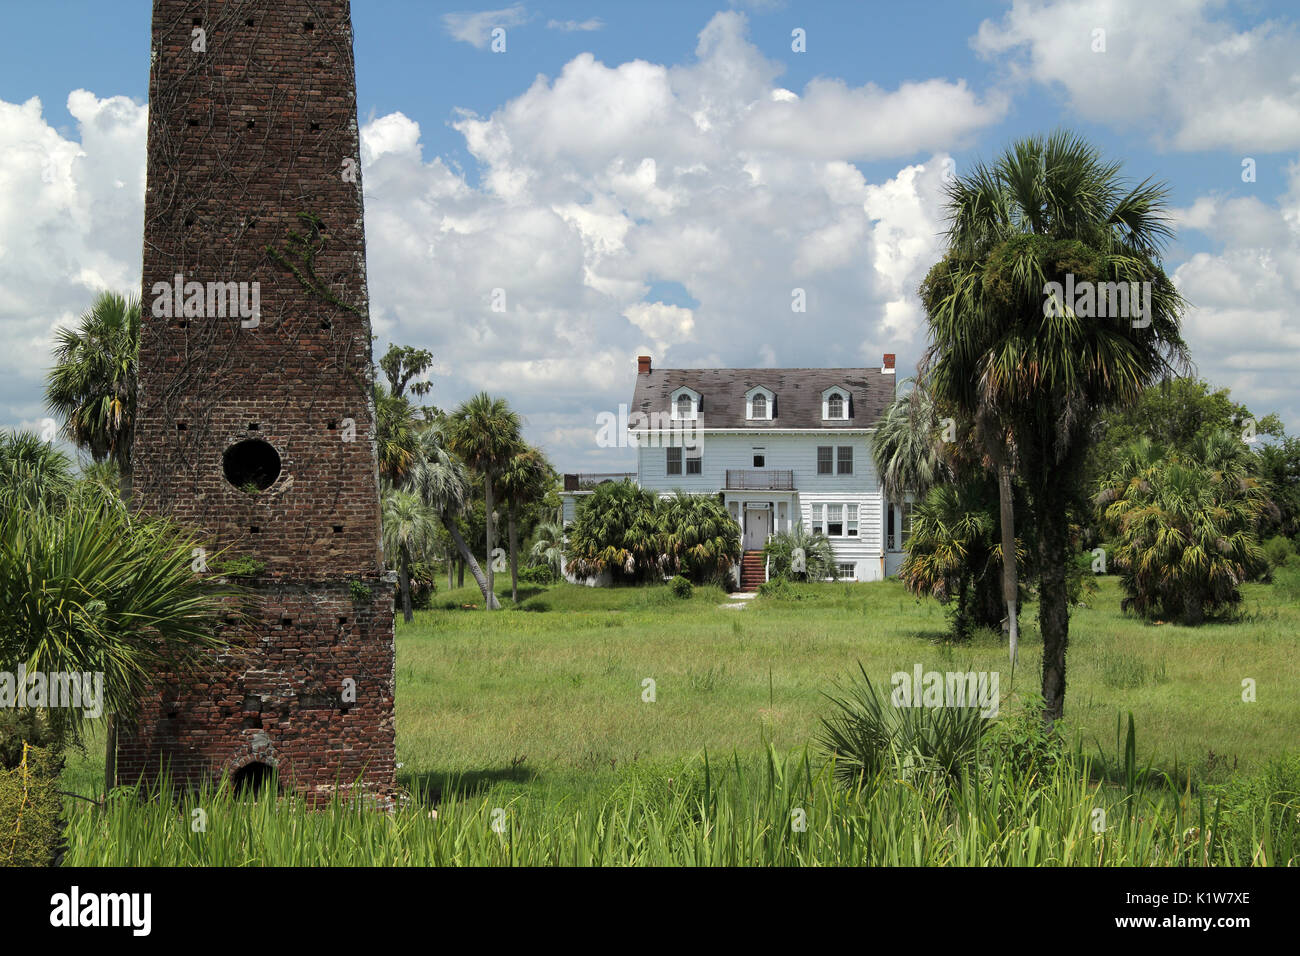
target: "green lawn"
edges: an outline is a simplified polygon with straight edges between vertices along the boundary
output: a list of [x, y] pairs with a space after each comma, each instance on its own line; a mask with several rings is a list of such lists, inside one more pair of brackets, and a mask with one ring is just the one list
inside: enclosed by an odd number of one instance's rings
[[[887, 686], [890, 673], [922, 664], [925, 669], [1000, 671], [1004, 713], [1038, 689], [1041, 652], [1034, 605], [1025, 610], [1020, 662], [1013, 683], [1004, 648], [992, 634], [964, 645], [946, 642], [945, 608], [932, 601], [915, 601], [895, 582], [801, 586], [795, 600], [756, 599], [741, 611], [722, 609], [723, 592], [699, 588], [690, 600], [678, 600], [664, 587], [593, 589], [564, 585], [526, 588], [518, 605], [496, 613], [459, 609], [480, 599], [473, 589], [438, 593], [434, 608], [398, 626], [397, 754], [408, 786], [438, 791], [450, 774], [467, 783], [566, 789], [595, 785], [609, 770], [635, 762], [675, 762], [697, 754], [755, 757], [769, 740], [780, 752], [802, 747], [813, 737], [826, 705], [822, 694], [863, 664], [872, 680]], [[1146, 624], [1120, 613], [1118, 579], [1106, 577], [1072, 616], [1066, 708], [1068, 732], [1114, 753], [1117, 714], [1135, 714], [1141, 760], [1215, 781], [1235, 766], [1246, 770], [1295, 747], [1300, 709], [1300, 572], [1284, 569], [1273, 585], [1248, 585], [1243, 620], [1194, 628]], [[1242, 702], [1242, 679], [1256, 680], [1257, 702]], [[646, 678], [655, 681], [655, 702], [642, 700]]]

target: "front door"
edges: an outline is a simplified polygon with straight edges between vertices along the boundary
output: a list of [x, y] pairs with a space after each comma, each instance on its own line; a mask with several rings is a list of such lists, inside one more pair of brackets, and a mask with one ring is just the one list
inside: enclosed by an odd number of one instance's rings
[[771, 530], [771, 522], [770, 511], [762, 509], [747, 508], [745, 512], [745, 532], [743, 546], [744, 550], [760, 550], [765, 547], [768, 535]]

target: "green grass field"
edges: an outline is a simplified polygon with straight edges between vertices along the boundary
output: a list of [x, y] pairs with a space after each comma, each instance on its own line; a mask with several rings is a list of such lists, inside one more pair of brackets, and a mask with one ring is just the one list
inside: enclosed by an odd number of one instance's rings
[[[1034, 606], [1026, 608], [1020, 663], [1013, 682], [1001, 640], [993, 633], [958, 646], [947, 641], [944, 608], [909, 597], [897, 583], [804, 585], [783, 598], [759, 597], [742, 610], [723, 609], [724, 592], [702, 588], [683, 601], [664, 586], [591, 590], [568, 585], [524, 588], [519, 604], [493, 614], [461, 607], [479, 601], [477, 590], [445, 591], [397, 633], [397, 742], [400, 783], [414, 799], [391, 817], [339, 806], [318, 815], [264, 800], [245, 805], [214, 794], [191, 795], [180, 811], [169, 801], [116, 800], [108, 812], [70, 800], [69, 863], [128, 865], [540, 863], [1128, 864], [1294, 862], [1300, 849], [1295, 755], [1300, 701], [1300, 567], [1280, 571], [1274, 584], [1249, 584], [1241, 619], [1197, 628], [1142, 623], [1120, 613], [1118, 581], [1105, 577], [1072, 616], [1065, 731], [1094, 762], [1021, 776], [999, 773], [951, 791], [887, 774], [860, 795], [833, 787], [813, 740], [828, 704], [824, 694], [862, 666], [880, 687], [900, 669], [999, 671], [1004, 717], [1026, 707], [1039, 687], [1039, 647]], [[64, 786], [87, 795], [98, 791], [100, 742], [90, 740], [85, 755], [69, 761]], [[1135, 759], [1125, 760], [1116, 720], [1131, 713], [1137, 728]], [[1240, 788], [1224, 820], [1212, 819], [1221, 785]], [[211, 818], [211, 829], [196, 834], [188, 824], [196, 806]], [[1096, 806], [1105, 806], [1112, 822], [1100, 835], [1091, 829]], [[808, 814], [807, 832], [791, 832], [790, 813]], [[1245, 678], [1256, 681], [1256, 702], [1241, 700]], [[1200, 837], [1212, 831], [1221, 843], [1208, 847]], [[1149, 763], [1157, 774], [1133, 776]]]
[[[875, 583], [809, 585], [796, 588], [797, 600], [757, 598], [741, 611], [722, 609], [723, 592], [699, 588], [690, 600], [675, 599], [666, 588], [588, 589], [567, 585], [523, 590], [519, 607], [495, 613], [447, 608], [475, 602], [477, 591], [438, 593], [435, 608], [398, 627], [398, 755], [412, 786], [456, 774], [472, 781], [588, 785], [590, 776], [638, 761], [678, 760], [703, 751], [719, 756], [760, 754], [768, 740], [780, 751], [804, 747], [827, 709], [823, 693], [863, 665], [872, 680], [887, 687], [890, 674], [922, 664], [925, 669], [999, 671], [1004, 711], [1038, 690], [1041, 650], [1034, 605], [1024, 612], [1020, 659], [1013, 682], [1005, 647], [994, 634], [957, 646], [946, 640], [945, 608], [932, 601], [915, 601], [894, 581]], [[1300, 725], [1300, 574], [1284, 568], [1273, 585], [1248, 585], [1244, 620], [1195, 628], [1146, 624], [1120, 613], [1118, 579], [1104, 578], [1071, 620], [1065, 731], [1113, 753], [1117, 716], [1135, 715], [1142, 761], [1213, 781], [1234, 767], [1247, 768], [1296, 747], [1296, 727]], [[1244, 678], [1256, 680], [1256, 702], [1241, 701]], [[655, 702], [644, 702], [642, 682], [655, 681]]]

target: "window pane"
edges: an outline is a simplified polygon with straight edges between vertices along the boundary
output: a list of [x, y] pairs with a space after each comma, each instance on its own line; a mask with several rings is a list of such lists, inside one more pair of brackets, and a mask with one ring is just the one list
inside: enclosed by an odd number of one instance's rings
[[698, 457], [688, 457], [686, 461], [686, 474], [702, 474], [702, 458]]
[[828, 417], [834, 419], [844, 418], [844, 403], [843, 398], [840, 394], [836, 393], [830, 396], [828, 400]]
[[852, 446], [838, 446], [837, 474], [853, 474], [853, 450]]
[[911, 533], [912, 513], [912, 504], [906, 503], [901, 506], [902, 516], [902, 524], [901, 541], [905, 543]]
[[764, 395], [759, 394], [753, 397], [752, 402], [753, 417], [757, 419], [763, 419], [767, 417], [767, 401]]
[[691, 398], [688, 394], [683, 394], [678, 397], [677, 403], [678, 417], [690, 417], [692, 409], [692, 403]]
[[826, 506], [827, 510], [827, 535], [834, 537], [843, 536], [843, 506], [839, 504], [831, 504]]
[[758, 468], [765, 467], [765, 455], [761, 454], [755, 454], [753, 457], [753, 467]]
[[855, 503], [847, 505], [846, 528], [846, 535], [851, 536], [857, 536], [858, 532], [858, 507]]
[[812, 524], [812, 530], [816, 533], [824, 533], [823, 510], [823, 506], [819, 504], [813, 504], [810, 509]]
[[670, 447], [666, 449], [666, 473], [670, 475], [678, 475], [682, 474], [682, 447]]
[[832, 458], [833, 450], [832, 446], [819, 446], [817, 450], [817, 474], [833, 474], [833, 462]]

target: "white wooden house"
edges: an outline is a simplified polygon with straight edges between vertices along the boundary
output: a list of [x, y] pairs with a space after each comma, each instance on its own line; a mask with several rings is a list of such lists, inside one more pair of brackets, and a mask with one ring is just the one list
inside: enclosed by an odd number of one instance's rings
[[[637, 472], [631, 477], [642, 487], [667, 496], [677, 490], [719, 496], [739, 525], [746, 558], [736, 572], [740, 585], [747, 588], [762, 581], [762, 562], [756, 558], [772, 534], [787, 530], [795, 521], [829, 536], [842, 577], [862, 581], [893, 575], [901, 563], [909, 516], [906, 505], [886, 502], [872, 461], [871, 444], [877, 420], [895, 395], [894, 354], [885, 354], [881, 368], [774, 369], [653, 369], [649, 356], [641, 356], [628, 422], [629, 438], [637, 449]], [[596, 482], [619, 479], [619, 474], [566, 477], [564, 520], [571, 521], [581, 500]]]

